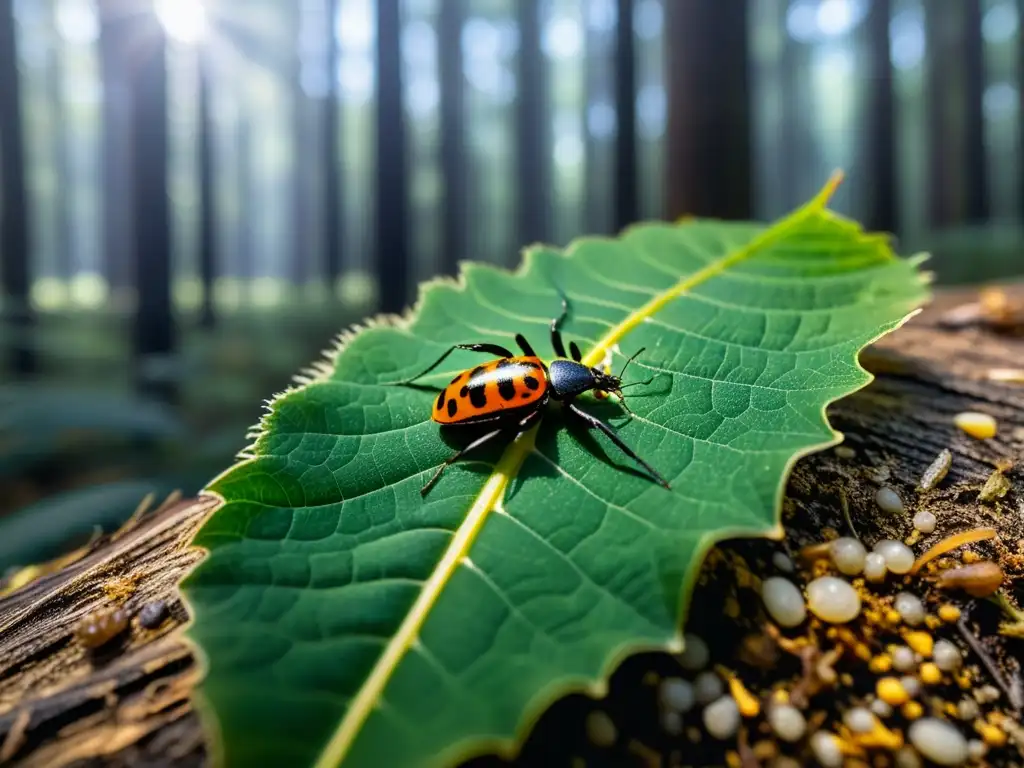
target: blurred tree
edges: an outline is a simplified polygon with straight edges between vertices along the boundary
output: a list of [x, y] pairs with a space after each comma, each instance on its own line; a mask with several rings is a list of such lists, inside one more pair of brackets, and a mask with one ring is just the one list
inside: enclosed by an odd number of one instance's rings
[[438, 73], [440, 90], [441, 173], [443, 181], [441, 260], [442, 267], [447, 274], [456, 275], [458, 261], [466, 257], [466, 229], [464, 225], [465, 207], [467, 203], [466, 186], [466, 159], [467, 149], [465, 137], [466, 115], [464, 96], [464, 76], [461, 37], [466, 15], [466, 0], [444, 0], [440, 6], [437, 23]]
[[376, 264], [381, 312], [399, 313], [410, 299], [408, 230], [409, 224], [408, 172], [406, 160], [406, 135], [404, 118], [401, 61], [401, 27], [400, 0], [377, 0], [377, 57], [376, 170], [377, 178], [376, 235]]
[[333, 297], [341, 272], [341, 224], [343, 217], [343, 208], [338, 128], [339, 123], [338, 114], [340, 107], [338, 96], [338, 43], [337, 34], [338, 12], [338, 0], [326, 0], [326, 70], [327, 86], [323, 108], [323, 155], [322, 162], [324, 170], [323, 189], [323, 245], [325, 253], [325, 267], [329, 288]]
[[550, 207], [550, 183], [548, 167], [544, 160], [551, 152], [549, 112], [546, 108], [547, 80], [541, 46], [540, 4], [538, 0], [518, 0], [517, 6], [519, 31], [517, 94], [516, 102], [517, 150], [516, 165], [518, 169], [517, 188], [519, 226], [517, 248], [547, 239], [549, 228], [548, 218]]
[[871, 0], [866, 21], [866, 61], [868, 70], [864, 79], [868, 90], [866, 106], [868, 122], [868, 157], [865, 170], [869, 179], [865, 225], [874, 230], [894, 233], [898, 231], [899, 218], [897, 208], [897, 174], [894, 96], [891, 58], [890, 27], [892, 13], [891, 0]]
[[924, 16], [927, 54], [925, 66], [928, 137], [928, 179], [926, 184], [930, 225], [936, 228], [982, 220], [987, 216], [988, 206], [982, 102], [984, 86], [981, 27], [980, 0], [963, 0], [958, 3], [926, 3]]
[[751, 124], [748, 63], [747, 0], [719, 0], [713, 2], [683, 0], [666, 3], [666, 34], [671, 42], [667, 47], [668, 144], [666, 170], [668, 216], [672, 218], [686, 214], [741, 219], [750, 218], [752, 205], [751, 176]]
[[34, 321], [29, 302], [30, 268], [29, 207], [25, 179], [20, 83], [15, 32], [14, 0], [0, 0], [0, 156], [2, 184], [0, 191], [0, 279], [3, 290], [3, 307], [6, 330], [10, 332], [12, 372], [17, 376], [28, 376], [35, 368], [35, 360], [27, 334]]
[[213, 131], [210, 98], [210, 54], [200, 45], [197, 51], [198, 82], [197, 87], [197, 108], [199, 195], [199, 269], [202, 286], [202, 301], [200, 319], [201, 326], [208, 329], [214, 327], [215, 321], [214, 283], [217, 273], [217, 251], [216, 228], [218, 217], [218, 208], [213, 179], [214, 158]]
[[617, 122], [615, 149], [615, 187], [614, 210], [615, 231], [619, 231], [638, 219], [639, 196], [637, 164], [636, 104], [637, 98], [635, 36], [633, 21], [634, 15], [634, 0], [617, 0], [617, 14], [615, 64], [615, 103]]
[[133, 224], [131, 216], [124, 215], [132, 197], [129, 154], [126, 150], [130, 137], [129, 88], [128, 80], [132, 65], [132, 52], [130, 48], [129, 25], [135, 13], [129, 0], [97, 0], [100, 19], [100, 48], [103, 113], [102, 119], [103, 191], [103, 263], [106, 276], [111, 286], [121, 294], [133, 284], [130, 255]]
[[137, 381], [142, 392], [167, 400], [173, 399], [174, 382], [170, 375], [169, 356], [174, 349], [174, 333], [171, 272], [170, 214], [167, 180], [168, 132], [167, 111], [166, 33], [154, 12], [151, 0], [147, 0], [143, 10], [130, 16], [122, 29], [127, 34], [133, 55], [129, 71], [132, 187], [131, 217], [134, 223], [134, 242], [135, 284], [137, 292], [134, 332]]

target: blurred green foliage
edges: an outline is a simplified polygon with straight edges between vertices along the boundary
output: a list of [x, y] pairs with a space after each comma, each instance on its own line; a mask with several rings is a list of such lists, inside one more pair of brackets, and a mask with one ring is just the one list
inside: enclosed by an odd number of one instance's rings
[[[97, 527], [109, 532], [126, 519], [148, 492], [160, 498], [177, 489], [192, 495], [233, 463], [236, 453], [248, 444], [246, 434], [262, 413], [262, 403], [289, 384], [294, 373], [315, 360], [339, 330], [363, 316], [367, 308], [323, 303], [237, 312], [220, 319], [211, 331], [189, 320], [180, 322], [178, 353], [154, 366], [172, 386], [172, 402], [163, 402], [136, 394], [135, 365], [130, 353], [130, 316], [108, 311], [41, 314], [35, 328], [22, 338], [35, 352], [37, 371], [32, 378], [18, 381], [5, 369], [0, 386], [0, 571], [50, 558], [86, 541]], [[13, 340], [8, 330], [0, 339], [6, 348]]]

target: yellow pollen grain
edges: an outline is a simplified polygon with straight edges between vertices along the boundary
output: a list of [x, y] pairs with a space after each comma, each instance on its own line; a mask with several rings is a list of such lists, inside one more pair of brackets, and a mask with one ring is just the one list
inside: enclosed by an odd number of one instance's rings
[[760, 703], [758, 699], [748, 691], [740, 680], [735, 675], [719, 667], [719, 671], [722, 676], [726, 677], [731, 695], [735, 701], [741, 715], [748, 718], [756, 717], [760, 712]]
[[892, 666], [892, 658], [887, 654], [880, 654], [871, 659], [869, 666], [870, 671], [876, 674], [882, 674], [891, 670]]
[[915, 631], [906, 633], [904, 638], [907, 644], [917, 653], [924, 657], [930, 657], [933, 651], [934, 643], [932, 636], [925, 632]]
[[942, 674], [938, 667], [933, 663], [927, 662], [922, 664], [919, 670], [919, 676], [922, 682], [928, 685], [934, 685], [941, 682]]
[[943, 622], [952, 623], [958, 621], [961, 616], [961, 611], [957, 606], [947, 603], [939, 607], [938, 612], [938, 616]]
[[891, 706], [900, 706], [908, 701], [910, 697], [903, 685], [896, 677], [884, 677], [877, 682], [876, 687], [876, 693], [879, 698]]
[[992, 725], [986, 724], [978, 729], [979, 734], [984, 742], [991, 747], [1003, 747], [1007, 742], [1007, 736], [1004, 731]]
[[918, 701], [908, 701], [901, 707], [901, 712], [906, 719], [913, 720], [922, 716], [923, 712], [923, 707]]

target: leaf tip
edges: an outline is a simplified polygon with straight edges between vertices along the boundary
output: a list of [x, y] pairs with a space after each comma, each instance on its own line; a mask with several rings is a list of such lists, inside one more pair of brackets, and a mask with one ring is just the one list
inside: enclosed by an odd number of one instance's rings
[[825, 185], [814, 199], [813, 203], [813, 207], [817, 209], [824, 209], [833, 196], [845, 177], [845, 172], [838, 168], [833, 171]]

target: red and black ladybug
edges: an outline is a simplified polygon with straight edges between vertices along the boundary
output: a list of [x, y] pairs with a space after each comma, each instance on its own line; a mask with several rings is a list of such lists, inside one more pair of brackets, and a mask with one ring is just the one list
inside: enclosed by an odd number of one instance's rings
[[499, 345], [487, 343], [455, 344], [417, 376], [394, 385], [411, 384], [434, 369], [456, 349], [487, 353], [500, 358], [461, 373], [441, 390], [432, 408], [432, 418], [437, 423], [450, 426], [494, 423], [496, 428], [477, 438], [446, 460], [421, 490], [424, 496], [441, 476], [445, 468], [467, 453], [503, 434], [515, 431], [517, 437], [535, 425], [540, 419], [549, 400], [560, 401], [566, 414], [602, 431], [627, 455], [644, 468], [654, 480], [667, 489], [669, 485], [662, 476], [623, 442], [608, 424], [580, 409], [573, 400], [583, 392], [615, 393], [628, 412], [622, 397], [622, 388], [636, 384], [648, 384], [652, 379], [623, 386], [621, 377], [628, 365], [642, 352], [642, 348], [629, 358], [617, 376], [583, 364], [581, 352], [574, 341], [569, 344], [571, 359], [567, 356], [559, 328], [568, 311], [568, 303], [563, 295], [561, 315], [550, 323], [552, 347], [558, 357], [549, 364], [542, 361], [521, 333], [514, 337], [523, 354], [519, 356]]

